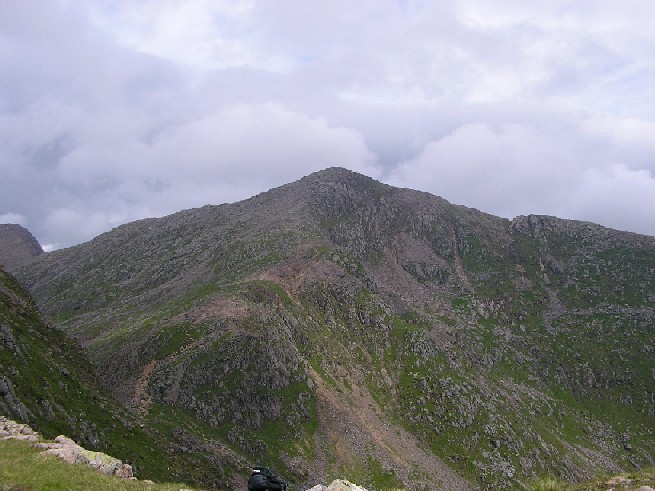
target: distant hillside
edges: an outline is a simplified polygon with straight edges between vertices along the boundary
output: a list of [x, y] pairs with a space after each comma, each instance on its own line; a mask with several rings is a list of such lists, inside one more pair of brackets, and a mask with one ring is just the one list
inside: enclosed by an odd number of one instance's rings
[[30, 232], [22, 226], [15, 224], [0, 224], [0, 265], [9, 270], [15, 269], [43, 253], [42, 247]]
[[308, 485], [344, 477], [371, 489], [491, 489], [520, 488], [538, 476], [553, 475], [573, 482], [596, 473], [652, 463], [655, 452], [655, 238], [607, 229], [598, 225], [543, 216], [518, 217], [511, 221], [450, 203], [430, 194], [388, 186], [344, 169], [328, 169], [239, 203], [183, 211], [170, 216], [129, 223], [81, 245], [42, 256], [16, 272], [51, 320], [82, 343], [106, 386], [150, 426], [175, 421], [169, 433], [189, 454], [210, 459], [222, 468], [236, 454], [245, 462], [268, 463], [293, 482]]

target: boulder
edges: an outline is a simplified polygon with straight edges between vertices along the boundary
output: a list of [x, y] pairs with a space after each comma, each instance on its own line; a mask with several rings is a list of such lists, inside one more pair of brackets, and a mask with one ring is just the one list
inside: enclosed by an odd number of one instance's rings
[[327, 487], [327, 491], [368, 491], [364, 488], [356, 485], [346, 480], [335, 480]]
[[132, 479], [134, 478], [132, 466], [128, 464], [124, 464], [113, 474], [117, 477], [127, 479]]
[[0, 416], [0, 439], [14, 439], [31, 441], [35, 442], [33, 446], [43, 450], [43, 453], [54, 456], [69, 464], [82, 464], [91, 466], [98, 472], [102, 474], [127, 479], [134, 478], [132, 466], [101, 452], [86, 450], [70, 438], [63, 435], [58, 435], [52, 443], [40, 442], [40, 435], [27, 425], [23, 425]]
[[325, 486], [321, 484], [315, 486], [305, 491], [368, 491], [364, 488], [356, 485], [346, 480], [334, 480], [329, 486]]

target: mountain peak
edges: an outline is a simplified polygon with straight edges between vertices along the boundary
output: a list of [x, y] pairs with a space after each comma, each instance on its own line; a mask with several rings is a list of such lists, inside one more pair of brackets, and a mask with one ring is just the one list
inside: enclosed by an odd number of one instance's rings
[[360, 173], [341, 167], [329, 167], [315, 172], [304, 177], [297, 181], [297, 183], [323, 183], [321, 184], [330, 183], [335, 184], [364, 183], [380, 185], [381, 183], [370, 177]]
[[15, 269], [29, 261], [44, 252], [41, 246], [35, 237], [25, 228], [17, 224], [0, 224], [0, 264], [10, 270]]
[[341, 180], [351, 178], [355, 176], [365, 177], [371, 179], [363, 174], [350, 170], [346, 168], [337, 166], [333, 166], [315, 172], [306, 176], [308, 178], [313, 177], [322, 179], [326, 179]]

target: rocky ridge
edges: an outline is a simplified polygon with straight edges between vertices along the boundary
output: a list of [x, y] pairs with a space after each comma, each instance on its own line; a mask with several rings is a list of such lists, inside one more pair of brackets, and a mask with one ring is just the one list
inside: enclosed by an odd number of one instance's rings
[[34, 258], [44, 253], [43, 249], [35, 237], [25, 228], [16, 224], [0, 224], [0, 266], [4, 267], [8, 270], [13, 270], [25, 264]]
[[52, 321], [76, 338], [86, 349], [107, 387], [150, 426], [172, 439], [180, 454], [207, 458], [209, 475], [236, 476], [248, 462], [268, 461], [298, 485], [309, 486], [337, 474], [374, 489], [423, 489], [436, 484], [444, 489], [488, 489], [523, 488], [531, 479], [553, 474], [571, 481], [652, 462], [655, 454], [654, 422], [655, 363], [650, 355], [655, 344], [655, 239], [586, 223], [532, 215], [510, 221], [447, 202], [426, 193], [394, 188], [343, 169], [328, 169], [237, 204], [206, 207], [125, 225], [84, 244], [38, 258], [16, 272]]

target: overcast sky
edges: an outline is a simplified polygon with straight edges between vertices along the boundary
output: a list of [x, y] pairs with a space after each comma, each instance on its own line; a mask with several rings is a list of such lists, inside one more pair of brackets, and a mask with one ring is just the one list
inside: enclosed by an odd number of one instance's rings
[[508, 218], [533, 213], [593, 221], [614, 228], [655, 235], [655, 3], [651, 0], [449, 0], [445, 1], [329, 0], [5, 0], [0, 2], [0, 222], [19, 223], [29, 228], [42, 244], [55, 248], [80, 243], [125, 222], [203, 205], [237, 201], [329, 166], [343, 166], [394, 185], [427, 191], [452, 201]]

